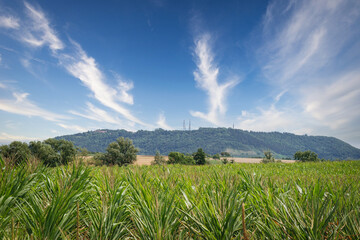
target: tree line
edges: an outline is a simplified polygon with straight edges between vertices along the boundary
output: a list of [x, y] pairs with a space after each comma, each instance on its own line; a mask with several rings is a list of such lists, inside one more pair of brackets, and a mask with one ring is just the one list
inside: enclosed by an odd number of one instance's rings
[[[28, 144], [23, 142], [15, 141], [7, 145], [0, 146], [0, 153], [4, 158], [8, 159], [15, 164], [19, 164], [27, 161], [30, 157], [34, 157], [38, 159], [46, 166], [52, 167], [60, 165], [66, 165], [75, 158], [76, 154], [85, 155], [89, 152], [84, 148], [76, 148], [72, 142], [67, 140], [50, 138], [44, 141], [33, 141]], [[135, 147], [132, 141], [127, 138], [121, 137], [109, 144], [105, 153], [99, 153], [95, 154], [94, 159], [104, 165], [117, 165], [121, 166], [134, 163], [139, 149]], [[225, 164], [229, 162], [228, 157], [231, 157], [231, 154], [227, 152], [223, 152], [212, 155], [206, 154], [202, 148], [198, 148], [197, 151], [191, 154], [186, 154], [178, 152], [170, 152], [168, 155], [168, 161], [165, 161], [158, 150], [157, 150], [152, 164], [160, 165], [165, 164], [203, 165], [206, 163], [206, 157], [211, 157], [220, 160]], [[303, 162], [312, 161], [314, 162], [323, 160], [325, 159], [319, 159], [317, 154], [309, 150], [303, 152], [297, 151], [294, 155], [294, 159]], [[269, 150], [264, 152], [263, 163], [268, 163], [275, 162], [274, 154]], [[230, 163], [234, 163], [234, 160], [230, 160]]]
[[176, 130], [170, 131], [159, 129], [151, 131], [140, 130], [136, 132], [130, 132], [123, 130], [102, 130], [92, 131], [59, 137], [58, 139], [63, 139], [72, 141], [78, 147], [84, 147], [93, 152], [105, 152], [108, 145], [119, 137], [130, 138], [139, 151], [138, 154], [145, 155], [154, 155], [157, 149], [162, 154], [167, 155], [171, 152], [175, 151], [187, 154], [191, 154], [201, 148], [207, 153], [212, 155], [226, 151], [237, 157], [262, 157], [264, 150], [270, 149], [277, 158], [292, 158], [297, 151], [305, 151], [309, 150], [317, 153], [320, 158], [331, 159], [360, 159], [360, 150], [338, 139], [330, 137], [299, 135], [289, 133], [269, 132], [270, 133], [260, 132], [246, 131], [238, 129], [222, 128], [201, 128], [197, 130], [187, 131], [182, 131]]

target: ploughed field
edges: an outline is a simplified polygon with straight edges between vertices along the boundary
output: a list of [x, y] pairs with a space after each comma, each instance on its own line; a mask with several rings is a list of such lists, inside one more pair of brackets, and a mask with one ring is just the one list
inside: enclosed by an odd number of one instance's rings
[[360, 239], [360, 161], [344, 161], [340, 162], [249, 164], [244, 163], [221, 165], [189, 166], [176, 165], [154, 166], [101, 167], [76, 165], [70, 165], [66, 167], [46, 168], [33, 164], [14, 168], [0, 160], [0, 239]]

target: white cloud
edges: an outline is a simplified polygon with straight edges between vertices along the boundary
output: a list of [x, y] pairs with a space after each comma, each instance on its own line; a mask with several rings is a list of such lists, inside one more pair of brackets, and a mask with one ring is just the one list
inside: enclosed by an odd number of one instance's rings
[[244, 112], [241, 117], [238, 118], [239, 121], [237, 125], [238, 128], [247, 130], [266, 131], [288, 131], [289, 127], [293, 124], [292, 119], [289, 119], [286, 113], [277, 109], [273, 104], [269, 109], [259, 109], [259, 114], [251, 114], [247, 112]]
[[20, 20], [12, 16], [0, 16], [0, 28], [3, 27], [1, 28], [18, 29], [20, 26], [19, 21]]
[[197, 69], [193, 74], [198, 87], [205, 91], [208, 96], [208, 104], [209, 106], [208, 113], [197, 112], [193, 111], [190, 112], [193, 116], [201, 118], [212, 123], [216, 125], [220, 125], [219, 115], [222, 116], [226, 113], [226, 105], [225, 101], [229, 90], [235, 86], [238, 82], [238, 79], [236, 78], [222, 84], [218, 82], [219, 69], [214, 62], [214, 58], [210, 45], [211, 36], [208, 34], [202, 34], [195, 42], [195, 50]]
[[27, 12], [27, 14], [31, 21], [27, 27], [22, 31], [19, 34], [21, 40], [35, 47], [39, 47], [44, 45], [48, 45], [50, 49], [54, 52], [64, 48], [64, 44], [57, 36], [56, 32], [50, 27], [50, 23], [41, 9], [37, 9], [32, 5], [27, 2], [24, 2]]
[[38, 140], [40, 139], [36, 138], [35, 138], [23, 136], [17, 136], [2, 132], [1, 134], [0, 132], [0, 143], [4, 143], [5, 144], [9, 143], [13, 141], [22, 141], [26, 142]]
[[78, 111], [70, 111], [70, 113], [71, 113], [78, 116], [92, 120], [100, 122], [105, 122], [117, 125], [121, 125], [122, 121], [118, 118], [116, 118], [112, 116], [108, 113], [102, 109], [96, 107], [92, 104], [88, 102], [87, 105], [87, 109], [85, 114], [77, 112]]
[[157, 125], [161, 128], [167, 130], [173, 130], [173, 128], [169, 126], [166, 122], [166, 119], [164, 114], [163, 112], [159, 114], [159, 119], [158, 117]]
[[87, 129], [77, 125], [69, 125], [61, 123], [58, 123], [57, 125], [65, 129], [77, 132], [86, 132], [87, 130]]
[[306, 0], [288, 5], [283, 1], [275, 1], [270, 4], [267, 11], [264, 22], [265, 42], [264, 47], [259, 49], [261, 62], [264, 64], [263, 71], [270, 81], [276, 84], [279, 83], [292, 86], [292, 84], [300, 82], [311, 82], [311, 77], [317, 74], [319, 70], [328, 67], [335, 58], [359, 31], [355, 30], [359, 17], [359, 10], [360, 4], [355, 1], [348, 1]]
[[[67, 70], [71, 75], [80, 80], [87, 87], [91, 90], [95, 99], [105, 106], [110, 108], [119, 113], [128, 120], [142, 125], [146, 125], [136, 117], [132, 115], [130, 111], [118, 103], [119, 99], [120, 98], [125, 96], [121, 93], [119, 94], [117, 90], [105, 83], [105, 77], [101, 71], [100, 71], [94, 58], [88, 56], [78, 43], [73, 42], [76, 52], [73, 56], [66, 55], [62, 55], [60, 58], [61, 63]], [[123, 92], [130, 89], [130, 84], [122, 88]], [[129, 103], [129, 98], [125, 99]]]
[[325, 86], [321, 85], [310, 89], [305, 87], [301, 91], [304, 97], [303, 102], [303, 106], [306, 112], [312, 115], [316, 119], [327, 125], [332, 129], [336, 129], [354, 120], [360, 120], [360, 72], [357, 71], [351, 72], [337, 78], [332, 82]]
[[119, 74], [114, 73], [115, 78], [118, 80], [118, 84], [117, 91], [118, 89], [117, 97], [119, 101], [132, 105], [134, 104], [133, 96], [127, 92], [134, 88], [133, 82], [129, 81], [125, 81]]
[[8, 112], [15, 114], [27, 116], [31, 117], [35, 116], [36, 117], [40, 117], [46, 120], [53, 121], [59, 121], [64, 119], [68, 119], [68, 117], [48, 111], [42, 108], [41, 108], [32, 102], [28, 99], [29, 94], [27, 93], [23, 93], [13, 92], [13, 99], [0, 99], [0, 110]]
[[258, 129], [273, 127], [272, 131], [281, 129], [296, 132], [295, 125], [298, 129], [311, 130], [314, 134], [331, 135], [352, 142], [360, 142], [359, 137], [355, 138], [353, 132], [360, 133], [359, 121], [360, 117], [359, 109], [360, 95], [359, 86], [360, 47], [358, 40], [360, 36], [360, 29], [358, 25], [360, 18], [360, 2], [355, 0], [336, 0], [332, 1], [324, 0], [285, 1], [275, 0], [270, 3], [264, 18], [262, 35], [264, 42], [258, 50], [257, 54], [266, 82], [273, 87], [272, 91], [283, 91], [287, 92], [286, 104], [290, 105], [299, 110], [291, 119], [293, 126], [284, 121], [281, 116], [293, 116], [292, 108], [283, 108], [285, 101], [275, 98], [275, 103], [279, 102], [279, 107], [270, 110], [274, 112], [273, 116], [266, 110], [260, 110], [258, 114], [252, 114], [254, 122], [246, 121], [247, 125], [253, 124]]
[[[52, 56], [58, 59], [60, 64], [74, 77], [78, 79], [93, 93], [93, 97], [105, 106], [120, 114], [130, 122], [129, 125], [138, 124], [145, 126], [149, 126], [137, 118], [126, 108], [121, 104], [124, 103], [134, 105], [133, 97], [129, 92], [134, 86], [133, 82], [124, 80], [117, 75], [115, 77], [118, 82], [117, 87], [113, 87], [106, 83], [106, 78], [93, 57], [88, 56], [81, 46], [70, 39], [71, 46], [65, 49], [65, 45], [58, 37], [56, 32], [51, 26], [50, 22], [40, 7], [36, 7], [27, 2], [24, 2], [26, 12], [28, 17], [27, 22], [24, 21], [24, 25], [19, 28], [15, 35], [15, 38], [34, 47], [48, 46], [52, 51]], [[22, 59], [21, 62], [26, 69], [31, 73], [36, 76], [36, 72], [32, 70], [29, 59]], [[112, 119], [107, 115], [107, 120], [111, 122], [117, 121], [117, 118]], [[58, 50], [65, 50], [68, 52], [62, 51]]]

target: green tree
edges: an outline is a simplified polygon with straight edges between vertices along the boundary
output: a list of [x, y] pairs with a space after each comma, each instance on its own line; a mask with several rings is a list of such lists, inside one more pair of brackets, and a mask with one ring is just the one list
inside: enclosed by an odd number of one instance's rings
[[317, 154], [316, 153], [309, 150], [303, 152], [299, 151], [294, 154], [294, 159], [300, 161], [304, 162], [311, 161], [313, 162], [320, 161]]
[[170, 152], [168, 156], [168, 163], [171, 164], [180, 164], [191, 165], [195, 164], [193, 157], [190, 155], [184, 155], [183, 153], [175, 152]]
[[52, 138], [45, 140], [44, 143], [50, 145], [53, 150], [58, 154], [60, 155], [60, 164], [62, 164], [66, 165], [75, 158], [76, 154], [76, 149], [74, 145], [71, 141], [63, 140], [64, 139], [59, 140]]
[[156, 151], [156, 153], [154, 157], [154, 161], [150, 164], [155, 165], [164, 165], [166, 162], [164, 158], [160, 153], [159, 151]]
[[199, 148], [196, 153], [195, 153], [193, 158], [194, 158], [196, 164], [199, 165], [204, 165], [205, 163], [206, 154], [205, 153], [202, 148]]
[[132, 164], [135, 160], [136, 162], [136, 154], [137, 154], [139, 150], [135, 147], [130, 139], [121, 137], [116, 140], [116, 141], [109, 144], [106, 150], [107, 151], [104, 157], [104, 164], [109, 165], [113, 165], [117, 164], [120, 166], [127, 164]]
[[222, 157], [231, 157], [230, 153], [226, 152], [222, 152], [220, 153]]
[[220, 160], [220, 156], [218, 152], [216, 155], [215, 153], [212, 157], [213, 159], [217, 159]]
[[264, 151], [264, 157], [261, 162], [264, 163], [270, 163], [275, 162], [275, 159], [271, 151], [269, 149], [268, 151]]
[[27, 143], [25, 143], [18, 141], [14, 141], [8, 145], [4, 145], [0, 147], [0, 153], [4, 158], [8, 158], [9, 159], [15, 164], [19, 164], [26, 161], [31, 155], [31, 153], [30, 151]]
[[51, 146], [51, 145], [43, 143], [39, 141], [32, 141], [34, 142], [30, 142], [29, 147], [30, 150], [33, 156], [34, 156], [44, 163], [45, 166], [54, 167], [61, 164], [61, 157]]

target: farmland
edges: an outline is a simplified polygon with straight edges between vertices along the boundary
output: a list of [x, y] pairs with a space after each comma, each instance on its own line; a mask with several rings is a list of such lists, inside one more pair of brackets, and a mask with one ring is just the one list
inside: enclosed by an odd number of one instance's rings
[[31, 161], [22, 166], [13, 167], [1, 160], [0, 181], [0, 238], [5, 239], [191, 239], [360, 239], [360, 161], [353, 161], [306, 163], [240, 164], [189, 166], [180, 165], [111, 167], [107, 166], [96, 167], [73, 164], [66, 166], [51, 168], [42, 167], [37, 161]]

